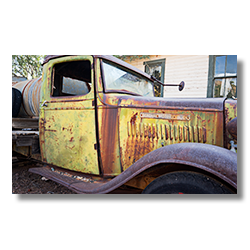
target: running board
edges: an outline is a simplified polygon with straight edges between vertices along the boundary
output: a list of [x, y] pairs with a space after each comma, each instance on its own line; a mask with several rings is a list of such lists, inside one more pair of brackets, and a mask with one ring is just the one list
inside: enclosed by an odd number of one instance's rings
[[76, 172], [53, 166], [44, 165], [44, 167], [32, 168], [29, 169], [29, 172], [40, 175], [58, 183], [62, 185], [79, 194], [103, 194], [107, 193], [112, 194], [141, 194], [142, 190], [125, 186], [121, 186], [127, 181], [125, 180], [118, 180], [117, 177], [108, 179], [104, 179], [98, 176], [92, 176], [85, 174], [83, 174]]
[[107, 184], [110, 181], [96, 177], [80, 174], [77, 173], [72, 171], [67, 171], [61, 168], [55, 167], [51, 167], [47, 165], [43, 166], [45, 167], [31, 168], [30, 167], [29, 172], [40, 175], [58, 183], [66, 187], [75, 192], [80, 194], [82, 193], [89, 194], [102, 193], [106, 193], [103, 189], [103, 185]]

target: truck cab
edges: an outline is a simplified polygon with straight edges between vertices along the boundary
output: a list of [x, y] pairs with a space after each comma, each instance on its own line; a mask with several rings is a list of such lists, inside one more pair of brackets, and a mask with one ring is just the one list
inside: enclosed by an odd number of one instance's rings
[[[91, 188], [84, 182], [85, 188], [76, 188], [67, 182], [68, 187], [80, 193], [108, 192], [124, 184], [143, 190], [152, 182], [164, 175], [175, 172], [192, 171], [200, 174], [204, 172], [235, 192], [237, 187], [237, 156], [235, 152], [230, 151], [233, 142], [237, 142], [233, 136], [228, 132], [227, 123], [237, 117], [237, 101], [227, 100], [223, 98], [210, 99], [206, 98], [191, 99], [159, 98], [154, 97], [154, 81], [149, 75], [122, 61], [112, 56], [57, 56], [46, 56], [43, 66], [43, 75], [40, 81], [39, 98], [33, 97], [32, 101], [28, 102], [23, 101], [19, 119], [37, 119], [39, 126], [39, 149], [32, 155], [33, 140], [29, 145], [29, 154], [44, 163], [47, 170], [54, 173], [34, 170], [35, 173], [46, 175], [56, 181], [61, 182], [51, 169], [57, 168], [67, 176], [76, 174], [87, 176], [92, 180], [100, 185], [99, 189]], [[20, 152], [20, 146], [14, 143], [13, 150]], [[38, 110], [30, 108], [31, 104], [37, 102]], [[216, 167], [210, 157], [219, 158]], [[226, 154], [229, 166], [224, 165]], [[34, 96], [32, 92], [26, 96]], [[206, 156], [200, 156], [206, 152]]]

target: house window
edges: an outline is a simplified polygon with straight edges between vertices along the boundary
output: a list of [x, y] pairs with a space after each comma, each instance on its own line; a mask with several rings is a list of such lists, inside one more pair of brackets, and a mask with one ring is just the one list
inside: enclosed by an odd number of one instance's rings
[[[165, 65], [165, 59], [160, 60], [150, 61], [144, 62], [145, 68], [145, 72], [148, 74], [153, 76], [157, 79], [163, 83], [164, 83]], [[163, 97], [163, 86], [158, 83], [154, 83], [154, 88], [155, 96], [158, 97]]]
[[235, 55], [221, 55], [219, 56], [210, 56], [210, 60], [208, 84], [208, 93], [207, 97], [225, 97], [235, 99], [237, 98], [237, 56]]

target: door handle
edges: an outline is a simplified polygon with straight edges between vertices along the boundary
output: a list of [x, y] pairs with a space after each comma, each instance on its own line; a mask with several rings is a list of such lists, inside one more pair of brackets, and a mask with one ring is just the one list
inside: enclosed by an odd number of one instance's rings
[[46, 99], [41, 105], [41, 107], [45, 107], [43, 106], [47, 107], [49, 105], [47, 104], [48, 102]]

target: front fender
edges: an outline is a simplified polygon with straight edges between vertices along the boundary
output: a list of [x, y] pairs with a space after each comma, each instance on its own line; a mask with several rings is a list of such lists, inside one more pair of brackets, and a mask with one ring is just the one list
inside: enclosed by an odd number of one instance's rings
[[229, 150], [220, 147], [207, 144], [195, 143], [181, 143], [179, 144], [174, 144], [163, 147], [155, 150], [151, 152], [144, 156], [119, 175], [107, 183], [102, 186], [98, 192], [104, 193], [109, 192], [119, 187], [138, 175], [139, 174], [148, 169], [159, 164], [170, 163], [175, 163], [182, 164], [195, 167], [206, 171], [218, 177], [226, 182], [236, 189], [237, 189], [237, 154]]
[[195, 143], [182, 143], [178, 144], [174, 144], [160, 148], [151, 152], [139, 160], [130, 167], [131, 171], [133, 171], [136, 169], [141, 172], [153, 166], [164, 163], [175, 163], [182, 164], [195, 167], [201, 169], [210, 173], [216, 176], [225, 181], [235, 188], [237, 188], [237, 154], [231, 151], [217, 146], [205, 144]]

